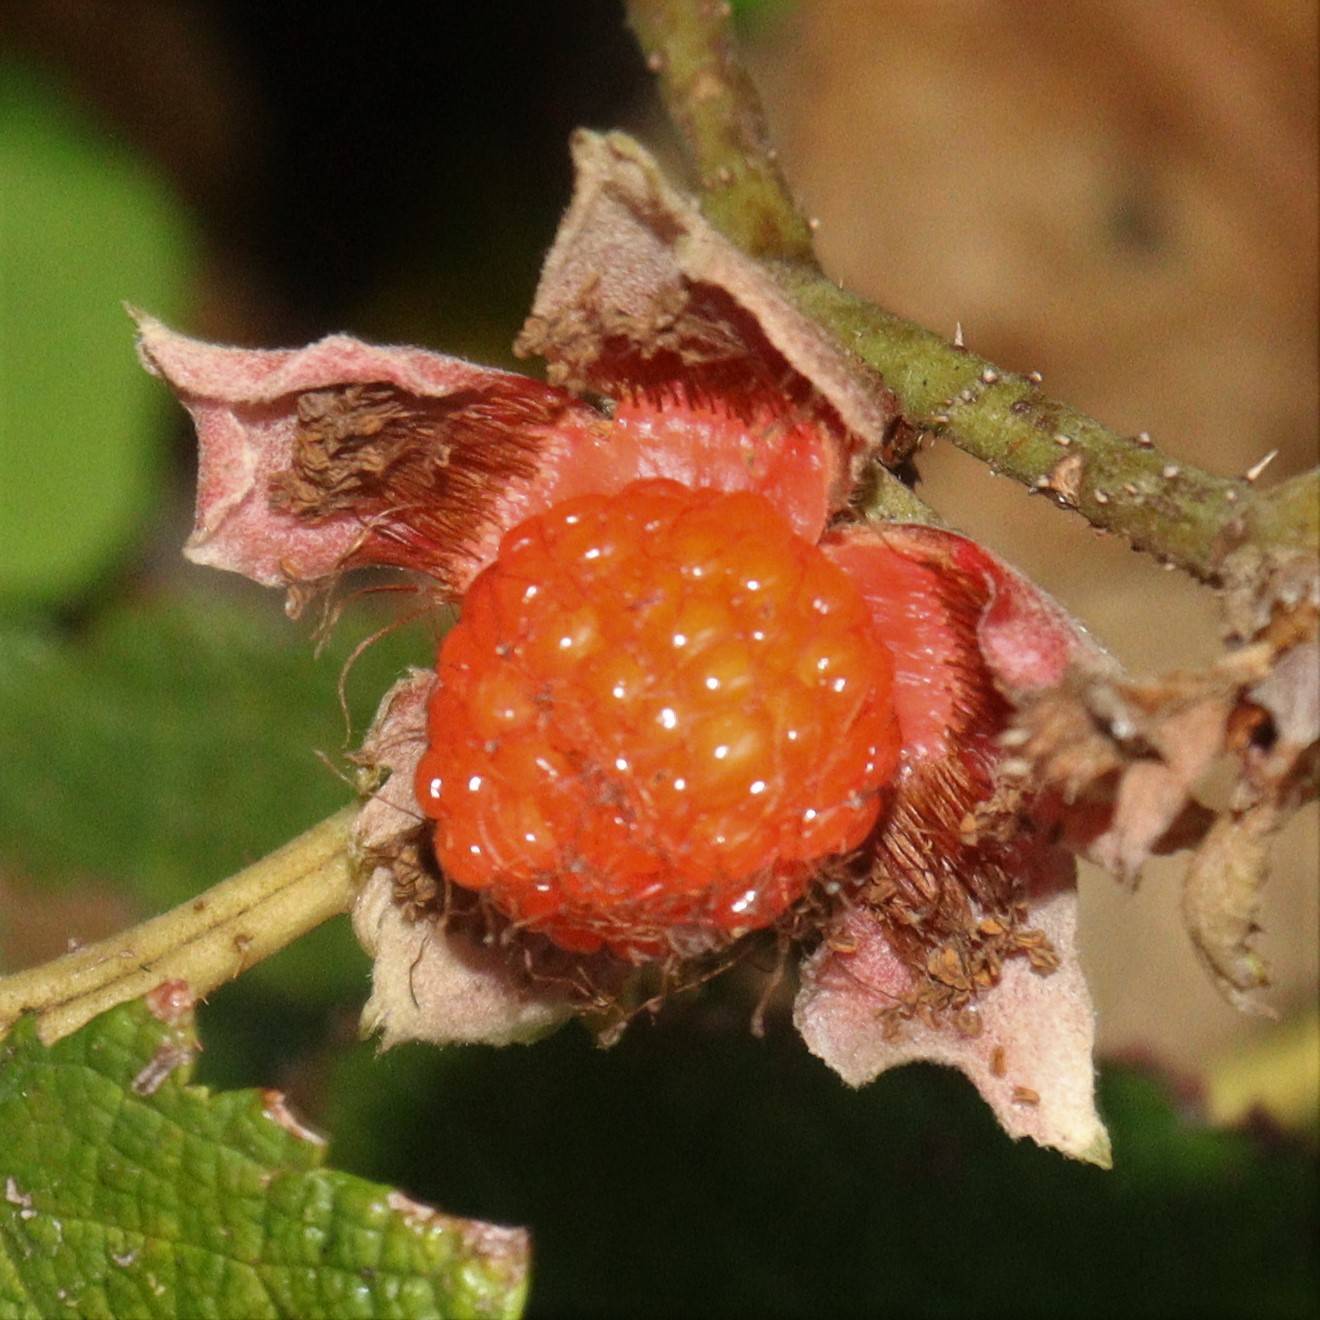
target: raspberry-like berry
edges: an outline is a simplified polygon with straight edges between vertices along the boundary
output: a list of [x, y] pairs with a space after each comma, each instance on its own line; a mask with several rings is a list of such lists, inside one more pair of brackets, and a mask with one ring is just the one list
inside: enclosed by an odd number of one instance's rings
[[472, 583], [459, 622], [443, 641], [415, 792], [433, 820], [439, 864], [455, 883], [484, 893], [509, 918], [574, 951], [609, 950], [633, 961], [710, 949], [772, 922], [803, 894], [820, 859], [855, 849], [873, 827], [897, 762], [899, 738], [891, 697], [892, 663], [850, 578], [790, 528], [766, 498], [648, 479], [616, 493], [569, 499], [507, 533], [495, 561]]

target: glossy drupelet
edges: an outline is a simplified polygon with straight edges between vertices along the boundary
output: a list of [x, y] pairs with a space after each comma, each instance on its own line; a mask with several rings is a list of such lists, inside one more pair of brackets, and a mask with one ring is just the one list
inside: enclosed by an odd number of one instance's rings
[[877, 820], [897, 764], [899, 737], [892, 701], [892, 663], [855, 585], [819, 549], [797, 536], [765, 497], [638, 481], [612, 496], [588, 496], [561, 503], [506, 534], [496, 561], [476, 579], [440, 654], [416, 796], [435, 825], [436, 857], [454, 883], [484, 892], [497, 909], [569, 949], [591, 953], [603, 946], [632, 961], [712, 949], [775, 920], [804, 893], [822, 858], [856, 849]]

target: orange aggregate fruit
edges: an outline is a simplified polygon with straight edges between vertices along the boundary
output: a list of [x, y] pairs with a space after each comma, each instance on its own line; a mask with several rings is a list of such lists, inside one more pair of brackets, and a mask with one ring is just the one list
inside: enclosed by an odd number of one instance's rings
[[561, 503], [510, 531], [465, 598], [461, 620], [443, 641], [415, 792], [434, 822], [437, 859], [452, 882], [482, 892], [505, 916], [571, 950], [592, 953], [603, 946], [632, 961], [705, 951], [772, 923], [803, 895], [822, 858], [856, 849], [874, 826], [896, 767], [899, 741], [891, 696], [892, 664], [856, 587], [817, 547], [798, 537], [766, 498], [648, 479], [612, 495], [589, 495]]

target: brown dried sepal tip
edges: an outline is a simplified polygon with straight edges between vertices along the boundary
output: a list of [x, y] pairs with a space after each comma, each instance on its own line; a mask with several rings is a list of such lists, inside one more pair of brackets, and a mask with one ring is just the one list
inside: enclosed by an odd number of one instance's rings
[[[989, 755], [979, 759], [953, 756], [914, 765], [893, 809], [876, 834], [872, 875], [860, 891], [860, 903], [884, 916], [887, 937], [896, 955], [917, 975], [913, 988], [886, 1016], [904, 1020], [914, 1013], [955, 1018], [982, 993], [998, 984], [1005, 959], [1021, 955], [1042, 974], [1054, 970], [1059, 960], [1043, 933], [1032, 925], [1025, 894], [1028, 878], [1052, 843], [1043, 833], [1042, 806], [1022, 784], [1000, 779]], [[1003, 726], [991, 720], [980, 727], [992, 730]]]
[[495, 408], [486, 399], [460, 395], [441, 400], [419, 398], [378, 382], [320, 389], [296, 396], [296, 430], [288, 467], [272, 476], [268, 488], [271, 507], [314, 525], [347, 513], [364, 523], [362, 542], [345, 556], [343, 564], [391, 562], [427, 573], [453, 593], [460, 588], [451, 565], [477, 553], [493, 522], [492, 507], [511, 485], [535, 478], [541, 437], [557, 424], [568, 402], [536, 391], [523, 398], [506, 394]]

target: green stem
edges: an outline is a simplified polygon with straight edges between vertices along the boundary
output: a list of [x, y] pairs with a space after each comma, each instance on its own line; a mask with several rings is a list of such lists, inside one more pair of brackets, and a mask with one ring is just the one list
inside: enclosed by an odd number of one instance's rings
[[[736, 246], [755, 257], [796, 269], [805, 277], [819, 277], [811, 236], [811, 224], [795, 204], [770, 141], [761, 102], [741, 62], [730, 19], [730, 7], [719, 0], [627, 0], [627, 16], [650, 68], [656, 73], [665, 108], [683, 136], [697, 174], [703, 212]], [[939, 524], [940, 518], [907, 486], [884, 468], [876, 468], [863, 506], [869, 517]]]
[[1043, 395], [1037, 380], [1002, 369], [935, 334], [844, 291], [827, 279], [791, 264], [774, 267], [779, 284], [803, 312], [826, 328], [885, 376], [913, 426], [939, 434], [999, 472], [1081, 513], [1093, 526], [1125, 536], [1135, 548], [1147, 551], [1205, 581], [1217, 580], [1225, 556], [1244, 541], [1315, 551], [1316, 510], [1320, 507], [1320, 470], [1260, 493], [1244, 478], [1223, 478], [1173, 458], [1144, 436], [1120, 435], [1079, 410]]
[[718, 0], [628, 0], [627, 16], [650, 68], [658, 75], [661, 94], [669, 115], [684, 136], [697, 172], [704, 211], [715, 225], [738, 246], [753, 256], [815, 263], [809, 223], [795, 205], [769, 139], [761, 103], [741, 61], [731, 29], [729, 5]]
[[165, 981], [184, 980], [199, 999], [350, 906], [356, 887], [349, 853], [350, 831], [358, 807], [345, 808], [259, 861], [185, 903], [130, 930], [37, 967], [0, 979], [0, 1037], [26, 1012], [37, 1015], [40, 1038], [49, 1043], [66, 1036], [114, 1005], [142, 996]]

